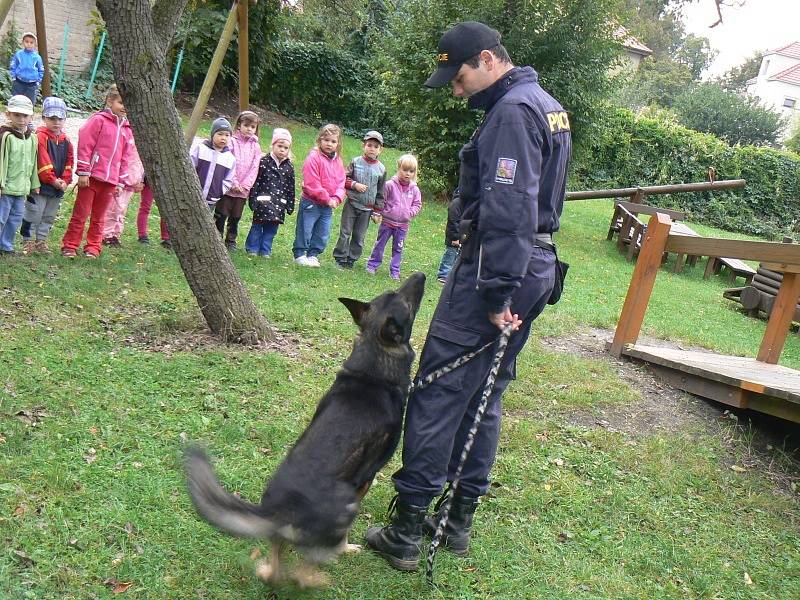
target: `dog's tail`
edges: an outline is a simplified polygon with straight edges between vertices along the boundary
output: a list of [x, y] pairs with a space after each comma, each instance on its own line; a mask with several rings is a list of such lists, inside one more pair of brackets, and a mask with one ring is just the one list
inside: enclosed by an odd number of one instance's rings
[[205, 452], [197, 447], [189, 447], [185, 453], [185, 466], [188, 490], [195, 507], [201, 517], [214, 526], [234, 536], [263, 539], [272, 537], [275, 528], [273, 522], [264, 515], [261, 506], [247, 502], [225, 490], [216, 476]]

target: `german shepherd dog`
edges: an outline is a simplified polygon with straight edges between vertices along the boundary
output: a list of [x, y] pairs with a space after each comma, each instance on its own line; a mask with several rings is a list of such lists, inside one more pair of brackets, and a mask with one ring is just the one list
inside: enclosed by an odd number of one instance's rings
[[[267, 484], [259, 505], [249, 503], [226, 491], [219, 482], [205, 453], [195, 446], [186, 451], [185, 464], [189, 494], [200, 516], [214, 526], [234, 536], [270, 540], [272, 557], [257, 564], [256, 575], [267, 583], [280, 583], [289, 576], [303, 588], [327, 585], [327, 576], [317, 569], [317, 565], [345, 551], [358, 551], [361, 547], [347, 544], [347, 534], [353, 523], [361, 500], [367, 492], [375, 475], [393, 455], [401, 435], [403, 413], [410, 381], [410, 371], [415, 354], [410, 344], [411, 331], [424, 291], [425, 275], [415, 272], [397, 291], [384, 293], [367, 303], [345, 298], [339, 299], [348, 309], [360, 331], [354, 342], [353, 349], [328, 392], [322, 398], [311, 421]], [[291, 573], [281, 565], [281, 551], [286, 544], [295, 546], [304, 559]]]

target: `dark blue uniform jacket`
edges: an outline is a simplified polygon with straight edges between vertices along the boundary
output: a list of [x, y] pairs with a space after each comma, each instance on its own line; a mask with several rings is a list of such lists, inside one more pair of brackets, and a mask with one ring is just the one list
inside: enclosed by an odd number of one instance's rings
[[470, 108], [486, 110], [485, 119], [460, 152], [461, 168], [459, 184], [463, 206], [463, 219], [477, 220], [477, 230], [471, 243], [478, 243], [477, 258], [479, 262], [477, 287], [489, 310], [499, 312], [507, 305], [514, 290], [520, 286], [533, 253], [535, 234], [557, 232], [564, 201], [568, 166], [571, 153], [571, 137], [569, 120], [562, 106], [539, 86], [537, 73], [530, 67], [515, 67], [490, 87], [472, 96], [469, 101]]

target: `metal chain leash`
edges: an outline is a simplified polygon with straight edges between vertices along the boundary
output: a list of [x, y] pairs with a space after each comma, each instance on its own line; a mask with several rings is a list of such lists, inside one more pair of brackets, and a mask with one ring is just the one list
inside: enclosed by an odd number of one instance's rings
[[[494, 386], [507, 345], [512, 328], [509, 323], [503, 330], [497, 341], [497, 349], [486, 382], [482, 396], [460, 457], [459, 463], [447, 494], [442, 515], [430, 545], [427, 556], [426, 573], [426, 578], [429, 584], [433, 584], [433, 572], [435, 556], [449, 518], [452, 501], [458, 486], [464, 465], [471, 449], [483, 415], [488, 405], [488, 401]], [[432, 373], [433, 376], [439, 371], [450, 368], [446, 372], [452, 371], [456, 367], [448, 368], [457, 362], [459, 366], [484, 350], [495, 342], [491, 342], [470, 355], [464, 355], [464, 360], [458, 359], [452, 363]], [[430, 380], [426, 377], [422, 380], [427, 386], [435, 377]]]

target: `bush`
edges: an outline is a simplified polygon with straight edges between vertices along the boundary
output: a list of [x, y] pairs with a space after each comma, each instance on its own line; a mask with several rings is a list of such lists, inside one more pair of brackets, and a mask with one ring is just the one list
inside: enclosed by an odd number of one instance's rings
[[731, 146], [713, 135], [696, 132], [681, 126], [662, 112], [636, 115], [629, 110], [609, 107], [595, 125], [589, 140], [576, 153], [572, 189], [627, 187], [707, 181], [709, 167], [715, 167], [717, 179], [747, 179], [747, 187], [739, 190], [658, 196], [657, 205], [689, 212], [692, 218], [710, 225], [744, 233], [774, 238], [791, 231], [800, 218], [800, 158], [791, 153], [753, 146]]
[[692, 87], [676, 99], [672, 109], [678, 114], [682, 124], [691, 129], [711, 133], [732, 144], [772, 145], [777, 143], [778, 138], [786, 126], [786, 121], [779, 113], [759, 105], [757, 99], [727, 91], [717, 84], [703, 83]]
[[267, 68], [260, 86], [254, 96], [284, 112], [317, 123], [324, 121], [344, 125], [352, 130], [370, 126], [366, 122], [367, 103], [366, 90], [375, 86], [374, 76], [366, 62], [348, 51], [334, 48], [322, 42], [285, 41], [277, 44], [273, 60]]

